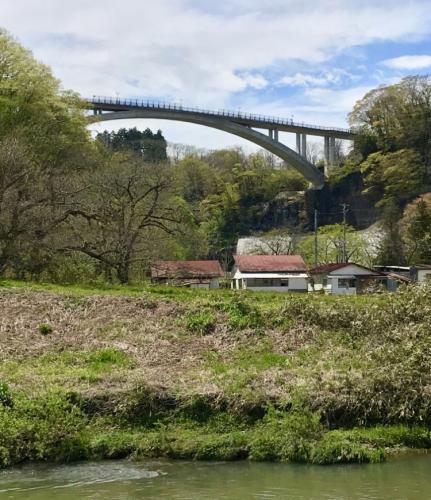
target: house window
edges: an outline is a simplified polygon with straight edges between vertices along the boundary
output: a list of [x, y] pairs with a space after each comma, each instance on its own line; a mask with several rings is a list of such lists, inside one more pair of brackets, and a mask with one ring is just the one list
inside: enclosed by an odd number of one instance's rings
[[282, 278], [280, 281], [280, 286], [283, 287], [289, 287], [289, 279], [287, 278]]
[[339, 279], [338, 280], [338, 287], [341, 288], [356, 288], [356, 280], [354, 277], [353, 279], [347, 278], [341, 278]]

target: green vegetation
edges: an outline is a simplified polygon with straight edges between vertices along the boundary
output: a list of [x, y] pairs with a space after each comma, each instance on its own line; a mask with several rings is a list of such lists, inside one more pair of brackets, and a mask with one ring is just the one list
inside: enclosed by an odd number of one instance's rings
[[[293, 461], [321, 464], [344, 462], [375, 462], [406, 448], [431, 448], [431, 405], [429, 400], [431, 337], [431, 297], [429, 286], [413, 287], [397, 294], [350, 297], [306, 296], [264, 293], [247, 294], [220, 290], [209, 291], [150, 286], [141, 287], [109, 286], [97, 289], [3, 281], [0, 290], [2, 321], [0, 325], [0, 465], [5, 466], [29, 460], [67, 460], [130, 457], [158, 457], [229, 460], [239, 459]], [[41, 336], [39, 326], [50, 325], [54, 332]]]

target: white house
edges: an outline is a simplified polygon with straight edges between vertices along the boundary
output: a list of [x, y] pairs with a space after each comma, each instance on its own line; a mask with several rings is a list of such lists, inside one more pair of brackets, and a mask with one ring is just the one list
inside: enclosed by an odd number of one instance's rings
[[412, 279], [420, 283], [426, 281], [430, 281], [431, 279], [431, 265], [427, 265], [423, 264], [421, 265], [415, 265], [411, 267], [411, 275]]
[[224, 276], [224, 272], [219, 262], [214, 260], [203, 260], [199, 261], [159, 261], [154, 263], [151, 267], [151, 279], [153, 283], [182, 286], [193, 288], [219, 288], [219, 279]]
[[379, 285], [386, 285], [387, 277], [382, 273], [354, 263], [329, 263], [313, 268], [310, 272], [314, 283], [315, 289], [322, 289], [329, 293], [336, 295], [354, 295], [362, 292], [368, 288], [375, 287]]
[[301, 256], [295, 255], [237, 255], [233, 257], [235, 262], [231, 274], [232, 278], [231, 287], [237, 289], [289, 292], [289, 291], [302, 292], [307, 292], [309, 278], [306, 265]]

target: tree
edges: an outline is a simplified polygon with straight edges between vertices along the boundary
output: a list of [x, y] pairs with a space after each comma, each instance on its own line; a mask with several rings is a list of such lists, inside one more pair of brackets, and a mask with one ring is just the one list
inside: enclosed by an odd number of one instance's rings
[[362, 99], [357, 102], [349, 116], [350, 124], [359, 129], [368, 140], [365, 150], [373, 150], [376, 143], [378, 149], [385, 153], [405, 149], [412, 149], [418, 153], [422, 162], [426, 165], [431, 165], [431, 76], [411, 76], [402, 79], [400, 83], [388, 86], [382, 86], [367, 93]]
[[188, 202], [192, 204], [197, 204], [209, 196], [221, 192], [222, 180], [216, 169], [210, 166], [204, 161], [195, 156], [188, 156], [177, 163], [174, 167], [174, 172], [175, 182], [181, 196]]
[[400, 205], [418, 193], [422, 187], [425, 179], [425, 169], [418, 153], [410, 149], [403, 149], [392, 153], [383, 153], [379, 152], [371, 154], [365, 161], [361, 163], [361, 169], [364, 179], [365, 188], [364, 193], [370, 195], [373, 200], [376, 201], [376, 206], [380, 207], [394, 203]]
[[28, 271], [38, 275], [53, 255], [48, 243], [49, 237], [64, 218], [70, 193], [67, 187], [66, 176], [91, 166], [97, 152], [93, 145], [86, 127], [83, 103], [75, 93], [61, 90], [59, 81], [54, 78], [49, 68], [37, 62], [29, 51], [23, 48], [4, 31], [0, 30], [0, 242], [0, 274], [11, 268], [21, 277]]
[[75, 167], [84, 162], [85, 157], [91, 150], [90, 135], [86, 128], [86, 120], [84, 114], [85, 105], [75, 93], [61, 90], [60, 82], [54, 78], [49, 68], [35, 60], [30, 52], [22, 47], [3, 30], [0, 31], [0, 137], [11, 135], [27, 146], [33, 158], [44, 164], [44, 168], [57, 169]]
[[401, 236], [400, 227], [400, 209], [394, 201], [390, 201], [385, 207], [383, 217], [383, 237], [381, 240], [376, 258], [376, 262], [381, 265], [401, 265], [405, 264], [404, 248]]
[[431, 193], [428, 193], [415, 200], [406, 207], [401, 222], [401, 229], [403, 238], [405, 245], [406, 258], [407, 262], [414, 264], [427, 264], [431, 262]]
[[72, 193], [63, 176], [57, 175], [53, 176], [51, 170], [46, 169], [33, 159], [28, 147], [22, 144], [21, 140], [9, 136], [0, 142], [0, 275], [5, 272], [8, 267], [13, 268], [18, 275], [23, 277], [27, 271], [33, 276], [40, 274], [51, 258], [53, 251], [48, 240], [50, 236], [67, 216], [67, 203]]
[[[343, 224], [333, 224], [320, 227], [318, 230], [318, 263], [322, 264], [338, 262], [352, 262], [367, 265], [372, 261], [372, 257], [369, 252], [369, 246], [365, 237], [350, 226], [344, 228]], [[309, 235], [302, 239], [298, 246], [298, 251], [309, 264], [314, 263], [314, 236]], [[344, 250], [346, 250], [346, 260], [344, 257]], [[344, 234], [347, 238], [344, 242]]]
[[298, 241], [297, 235], [285, 229], [275, 229], [265, 234], [265, 236], [260, 238], [256, 244], [253, 253], [263, 255], [291, 255], [295, 253]]
[[135, 127], [130, 129], [122, 128], [115, 132], [111, 132], [105, 131], [97, 135], [97, 139], [107, 147], [115, 151], [132, 151], [146, 162], [153, 163], [158, 163], [167, 161], [167, 143], [160, 129], [155, 134], [148, 128], [141, 132]]
[[95, 172], [88, 175], [82, 182], [88, 186], [76, 199], [74, 217], [68, 219], [67, 224], [69, 242], [62, 247], [63, 251], [76, 251], [81, 252], [97, 260], [108, 278], [112, 278], [112, 271], [115, 271], [117, 279], [122, 283], [129, 282], [131, 265], [145, 261], [143, 255], [148, 247], [152, 232], [160, 234], [173, 234], [179, 230], [179, 225], [186, 220], [187, 209], [179, 200], [175, 200], [170, 189], [171, 182], [167, 167], [145, 164], [140, 160], [132, 156], [116, 153]]

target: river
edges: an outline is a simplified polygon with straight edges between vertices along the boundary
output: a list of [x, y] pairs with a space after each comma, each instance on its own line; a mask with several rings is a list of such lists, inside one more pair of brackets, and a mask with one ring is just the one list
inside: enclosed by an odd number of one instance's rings
[[18, 468], [0, 471], [0, 499], [66, 500], [91, 499], [109, 500], [148, 499], [233, 499], [282, 499], [379, 500], [414, 500], [431, 499], [431, 455], [402, 457], [376, 465], [315, 466], [284, 464], [238, 462], [222, 463], [175, 461], [148, 461], [140, 462], [118, 461], [64, 465], [29, 465]]

